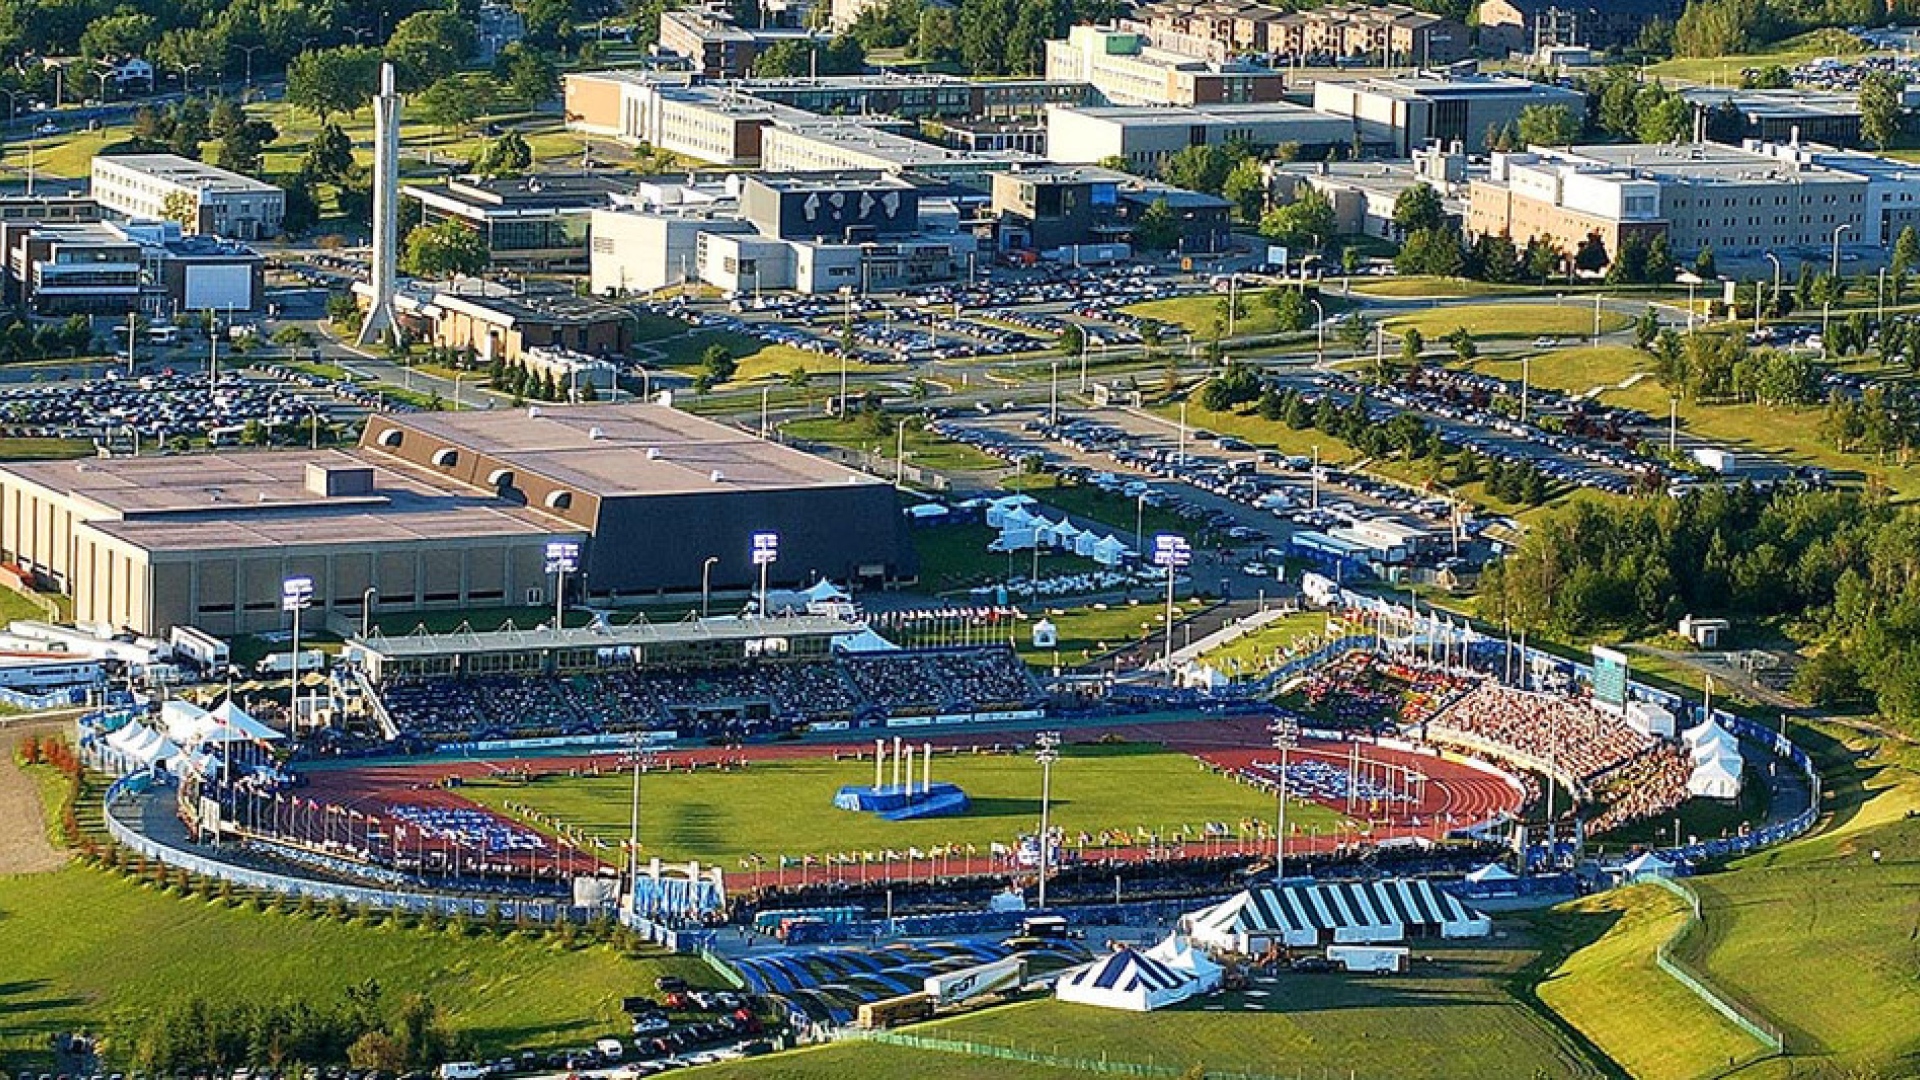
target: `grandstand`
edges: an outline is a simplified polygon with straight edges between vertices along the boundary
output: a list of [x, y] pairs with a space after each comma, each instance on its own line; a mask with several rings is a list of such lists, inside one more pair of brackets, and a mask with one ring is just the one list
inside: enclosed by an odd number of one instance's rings
[[[673, 731], [678, 737], [744, 739], [769, 736], [810, 724], [858, 725], [880, 723], [899, 716], [1038, 715], [1046, 695], [1008, 646], [876, 652], [834, 656], [822, 647], [831, 635], [811, 631], [787, 635], [776, 649], [771, 636], [699, 637], [693, 642], [726, 641], [728, 647], [699, 649], [682, 640], [616, 644], [582, 630], [440, 636], [450, 651], [435, 654], [421, 638], [399, 639], [412, 649], [387, 651], [375, 662], [386, 677], [378, 682], [385, 709], [403, 737], [435, 744], [503, 740], [584, 738], [635, 731]], [[764, 621], [790, 631], [796, 621], [831, 624], [823, 629], [845, 634], [848, 625], [831, 619]]]

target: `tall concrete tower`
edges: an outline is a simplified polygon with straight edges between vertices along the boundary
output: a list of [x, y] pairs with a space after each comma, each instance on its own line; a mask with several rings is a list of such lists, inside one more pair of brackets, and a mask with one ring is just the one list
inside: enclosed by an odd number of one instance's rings
[[380, 339], [394, 339], [397, 335], [394, 312], [398, 239], [397, 203], [399, 182], [400, 113], [401, 102], [395, 88], [395, 73], [392, 63], [383, 63], [380, 72], [380, 89], [373, 101], [374, 125], [372, 287], [373, 297], [359, 334], [359, 344], [366, 345]]

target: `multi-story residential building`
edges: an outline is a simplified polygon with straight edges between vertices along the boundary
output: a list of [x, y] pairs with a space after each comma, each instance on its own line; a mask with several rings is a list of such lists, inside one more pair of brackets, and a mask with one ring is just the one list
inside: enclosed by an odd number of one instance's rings
[[787, 26], [744, 27], [737, 24], [725, 10], [710, 7], [690, 7], [667, 10], [660, 15], [659, 45], [662, 50], [687, 58], [698, 72], [709, 78], [737, 79], [749, 76], [760, 53], [776, 42], [792, 40], [826, 42], [824, 37], [804, 28]]
[[91, 196], [101, 207], [129, 218], [180, 220], [186, 233], [252, 240], [272, 237], [281, 233], [285, 210], [285, 192], [273, 185], [174, 154], [99, 156], [91, 160]]
[[1249, 0], [1164, 0], [1137, 8], [1121, 28], [1144, 33], [1158, 48], [1216, 62], [1237, 56], [1342, 57], [1370, 58], [1382, 66], [1442, 64], [1462, 59], [1470, 53], [1470, 30], [1461, 22], [1399, 4], [1338, 3], [1294, 12]]
[[1046, 76], [1050, 80], [1090, 83], [1106, 104], [1197, 105], [1279, 101], [1284, 88], [1282, 76], [1274, 70], [1240, 62], [1204, 60], [1149, 46], [1141, 34], [1105, 26], [1073, 26], [1067, 38], [1046, 43]]
[[1645, 25], [1652, 19], [1678, 20], [1686, 0], [1481, 0], [1477, 12], [1481, 51], [1492, 54], [1523, 53], [1530, 55], [1552, 46], [1575, 46], [1609, 51], [1636, 43]]

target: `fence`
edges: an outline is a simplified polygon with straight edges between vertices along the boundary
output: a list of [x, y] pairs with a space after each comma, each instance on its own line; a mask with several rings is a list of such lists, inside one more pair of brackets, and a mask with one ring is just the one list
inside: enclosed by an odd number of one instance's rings
[[[1187, 1069], [1177, 1065], [1116, 1060], [1103, 1053], [1097, 1057], [1067, 1055], [963, 1039], [937, 1037], [896, 1030], [841, 1029], [835, 1038], [859, 1040], [914, 1049], [966, 1055], [1100, 1075], [1152, 1078], [1176, 1078], [1188, 1075]], [[1351, 1070], [1325, 1067], [1308, 1070], [1303, 1068], [1287, 1073], [1206, 1069], [1200, 1074], [1208, 1080], [1352, 1080], [1361, 1075]]]
[[1734, 1024], [1763, 1044], [1774, 1054], [1784, 1053], [1784, 1037], [1778, 1030], [1756, 1017], [1749, 1017], [1746, 1012], [1714, 990], [1704, 979], [1694, 975], [1671, 956], [1671, 946], [1687, 935], [1694, 927], [1704, 925], [1697, 894], [1683, 884], [1664, 877], [1652, 876], [1645, 879], [1677, 896], [1688, 905], [1688, 918], [1684, 925], [1658, 947], [1655, 958], [1657, 966]]
[[113, 811], [118, 802], [148, 787], [150, 781], [144, 776], [119, 778], [109, 787], [105, 800], [105, 819], [112, 839], [139, 854], [189, 872], [247, 887], [294, 897], [367, 906], [376, 909], [418, 914], [431, 912], [451, 916], [485, 917], [494, 912], [502, 919], [552, 923], [569, 917], [565, 906], [554, 901], [512, 897], [494, 898], [430, 893], [399, 889], [382, 889], [294, 877], [240, 865], [188, 851], [146, 835], [120, 820]]

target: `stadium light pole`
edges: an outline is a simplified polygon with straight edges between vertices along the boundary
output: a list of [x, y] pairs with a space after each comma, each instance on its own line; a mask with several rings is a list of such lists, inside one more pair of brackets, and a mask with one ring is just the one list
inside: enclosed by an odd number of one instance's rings
[[1284, 882], [1284, 865], [1286, 829], [1286, 802], [1288, 790], [1288, 756], [1290, 748], [1298, 741], [1299, 727], [1296, 721], [1283, 716], [1268, 727], [1272, 737], [1272, 744], [1279, 754], [1279, 763], [1275, 850], [1275, 881], [1276, 887]]
[[555, 614], [554, 627], [556, 631], [564, 629], [564, 587], [566, 575], [578, 569], [580, 546], [577, 541], [550, 541], [545, 548], [545, 572], [555, 575]]
[[751, 542], [751, 555], [752, 563], [759, 568], [759, 614], [762, 619], [767, 618], [769, 614], [767, 606], [768, 578], [768, 567], [778, 560], [778, 535], [770, 532], [752, 534]]
[[632, 758], [633, 773], [631, 799], [630, 832], [628, 843], [628, 893], [637, 908], [638, 851], [641, 775], [643, 771], [651, 767], [655, 759], [654, 753], [641, 744], [641, 734], [636, 732], [634, 736], [635, 743]]
[[1042, 769], [1042, 798], [1038, 852], [1039, 874], [1037, 904], [1038, 909], [1045, 910], [1048, 869], [1050, 861], [1049, 813], [1051, 768], [1059, 759], [1060, 736], [1058, 732], [1041, 732], [1036, 737], [1036, 759]]
[[719, 560], [719, 556], [707, 556], [702, 564], [701, 607], [701, 616], [704, 620], [709, 614], [710, 586], [710, 571]]
[[290, 707], [295, 725], [300, 721], [298, 707], [300, 672], [300, 613], [311, 606], [314, 585], [312, 578], [305, 576], [296, 576], [283, 579], [282, 588], [282, 608], [292, 614], [292, 651], [290, 667]]
[[1156, 538], [1153, 556], [1153, 564], [1165, 567], [1167, 574], [1167, 590], [1163, 663], [1169, 683], [1173, 681], [1171, 658], [1173, 634], [1175, 577], [1177, 570], [1191, 563], [1191, 549], [1185, 538], [1172, 534], [1159, 534]]
[[369, 636], [371, 632], [371, 608], [374, 600], [378, 594], [378, 588], [370, 586], [363, 591], [362, 606], [361, 635], [363, 639]]

